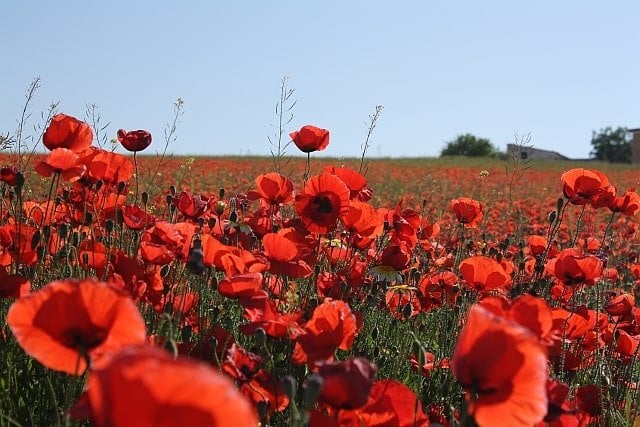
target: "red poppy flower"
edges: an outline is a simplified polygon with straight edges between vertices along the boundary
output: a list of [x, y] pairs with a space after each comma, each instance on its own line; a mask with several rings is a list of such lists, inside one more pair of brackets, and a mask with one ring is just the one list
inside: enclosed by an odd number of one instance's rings
[[468, 410], [480, 426], [506, 425], [513, 426], [530, 426], [542, 421], [547, 411], [547, 401], [546, 385], [548, 377], [547, 358], [538, 338], [519, 325], [492, 314], [476, 304], [469, 311], [468, 319], [460, 333], [453, 355], [452, 366], [454, 375], [467, 392]]
[[81, 153], [90, 147], [93, 140], [93, 133], [90, 126], [86, 123], [79, 120], [74, 117], [63, 114], [57, 114], [51, 120], [43, 136], [43, 143], [47, 149], [52, 150], [59, 148], [65, 148], [77, 153]]
[[178, 208], [179, 212], [187, 218], [194, 220], [199, 218], [207, 211], [208, 207], [209, 198], [199, 195], [192, 195], [185, 191], [176, 196], [173, 199], [173, 204]]
[[232, 425], [236, 427], [255, 427], [259, 422], [252, 406], [228, 378], [207, 365], [190, 359], [174, 359], [164, 350], [150, 346], [130, 347], [118, 353], [105, 365], [93, 370], [89, 376], [85, 400], [77, 403], [71, 414], [85, 413], [97, 427], [116, 426], [148, 427], [185, 425], [194, 426], [213, 426]]
[[346, 230], [352, 234], [351, 239], [352, 243], [359, 249], [364, 249], [370, 246], [384, 231], [384, 221], [382, 217], [374, 207], [367, 203], [352, 199], [349, 203], [349, 208], [348, 213], [340, 218]]
[[133, 177], [134, 169], [133, 162], [127, 156], [117, 153], [95, 148], [94, 148], [81, 158], [82, 163], [86, 165], [87, 169], [87, 177], [90, 181], [95, 182], [101, 180], [109, 184], [117, 184], [121, 182], [127, 182]]
[[598, 277], [602, 274], [603, 268], [603, 263], [601, 259], [593, 255], [588, 255], [577, 249], [571, 247], [560, 252], [556, 258], [550, 260], [547, 264], [547, 270], [564, 284], [569, 285], [584, 284], [593, 285]]
[[502, 266], [494, 259], [483, 256], [475, 256], [465, 259], [460, 263], [459, 270], [464, 280], [469, 286], [482, 290], [489, 290], [503, 287], [511, 283], [511, 277], [507, 274]]
[[44, 177], [49, 177], [54, 174], [60, 174], [66, 181], [73, 182], [78, 180], [83, 176], [86, 171], [86, 166], [80, 163], [79, 162], [79, 156], [74, 152], [66, 148], [55, 148], [47, 156], [44, 160], [37, 163], [35, 169], [38, 174]]
[[615, 187], [609, 183], [608, 178], [601, 172], [597, 170], [590, 170], [582, 168], [574, 168], [562, 174], [561, 179], [563, 186], [563, 193], [570, 203], [577, 205], [583, 205], [588, 203], [595, 207], [599, 207], [607, 204], [610, 199], [615, 196]]
[[263, 275], [260, 273], [245, 273], [243, 274], [238, 274], [224, 279], [219, 282], [218, 287], [219, 293], [229, 298], [248, 298], [254, 295], [261, 288], [263, 280]]
[[456, 199], [451, 201], [451, 207], [458, 221], [466, 227], [469, 228], [475, 228], [483, 218], [483, 207], [479, 202], [470, 198], [463, 197]]
[[302, 278], [310, 276], [313, 272], [312, 268], [301, 258], [301, 254], [298, 247], [294, 241], [288, 237], [287, 233], [289, 229], [283, 229], [276, 233], [267, 233], [263, 238], [264, 252], [270, 263], [269, 271], [273, 274], [280, 274], [285, 275], [291, 278]]
[[396, 243], [392, 243], [386, 246], [381, 255], [380, 261], [381, 265], [391, 267], [397, 271], [401, 271], [408, 267], [411, 257], [411, 251], [405, 242], [401, 242]]
[[14, 166], [14, 167], [9, 166], [5, 166], [0, 169], [0, 181], [5, 183], [10, 186], [15, 186], [17, 181], [16, 182], [16, 178], [18, 173], [18, 169]]
[[605, 307], [605, 311], [609, 314], [613, 316], [620, 316], [630, 314], [635, 305], [635, 300], [634, 296], [628, 293], [622, 293], [618, 295], [614, 294], [606, 301]]
[[124, 293], [104, 283], [91, 280], [63, 280], [53, 282], [41, 289], [17, 300], [10, 308], [7, 317], [7, 321], [17, 341], [26, 352], [48, 368], [76, 375], [82, 374], [87, 368], [86, 356], [93, 361], [102, 355], [119, 349], [127, 345], [142, 343], [146, 340], [145, 323], [139, 311], [131, 299]]
[[252, 200], [263, 199], [273, 206], [276, 206], [287, 203], [293, 200], [293, 182], [286, 177], [275, 172], [260, 175], [255, 179], [256, 186], [256, 190], [252, 190], [247, 193], [247, 199]]
[[634, 188], [628, 188], [622, 196], [618, 196], [610, 198], [607, 205], [612, 212], [622, 212], [624, 215], [633, 216], [640, 211], [640, 195], [637, 194]]
[[[429, 426], [429, 420], [424, 412], [419, 399], [411, 389], [396, 380], [389, 379], [375, 382], [371, 389], [368, 400], [364, 406], [353, 410], [340, 410], [339, 416], [339, 425], [346, 426], [391, 427], [406, 427]], [[311, 422], [312, 427], [325, 425], [327, 424]]]
[[119, 129], [117, 132], [117, 136], [118, 140], [126, 150], [133, 152], [137, 152], [142, 151], [148, 147], [152, 143], [152, 138], [151, 134], [147, 131], [143, 130], [138, 130], [126, 132], [124, 129]]
[[137, 205], [126, 205], [122, 207], [123, 220], [125, 225], [132, 230], [140, 230], [151, 227], [155, 225], [156, 219], [154, 215], [148, 213]]
[[638, 354], [638, 350], [640, 346], [640, 335], [631, 335], [622, 329], [617, 331], [616, 347], [616, 351], [620, 354], [624, 356], [636, 358]]
[[358, 200], [362, 202], [366, 202], [370, 200], [373, 193], [371, 189], [367, 187], [368, 182], [366, 178], [358, 172], [348, 167], [344, 166], [340, 167], [328, 166], [324, 168], [325, 172], [333, 174], [337, 176], [346, 184], [350, 191], [350, 200]]
[[298, 323], [303, 313], [299, 312], [281, 313], [272, 297], [271, 299], [265, 290], [258, 290], [251, 298], [242, 300], [242, 304], [244, 309], [244, 317], [251, 323], [245, 324], [240, 326], [240, 331], [246, 335], [251, 335], [259, 328], [263, 329], [267, 335], [277, 338], [286, 338], [294, 339], [299, 335], [304, 332]]
[[164, 244], [160, 244], [148, 241], [144, 241], [140, 243], [140, 254], [143, 260], [147, 263], [155, 265], [167, 265], [175, 259], [175, 253]]
[[403, 200], [400, 200], [395, 209], [387, 211], [384, 217], [386, 221], [391, 227], [391, 240], [397, 240], [405, 242], [412, 251], [418, 240], [417, 232], [421, 224], [421, 218], [419, 213], [412, 209], [402, 209]]
[[316, 233], [326, 233], [335, 229], [337, 225], [338, 218], [348, 213], [349, 205], [349, 191], [345, 184], [335, 175], [324, 173], [313, 177], [307, 182], [303, 193], [295, 197], [295, 209], [305, 227], [310, 231]]
[[457, 275], [450, 271], [444, 271], [441, 273], [436, 273], [423, 277], [420, 281], [418, 287], [424, 297], [429, 299], [428, 305], [434, 305], [439, 306], [445, 303], [453, 305], [457, 300], [459, 292], [459, 288], [457, 285], [459, 280]]
[[318, 374], [322, 377], [323, 381], [321, 392], [319, 397], [319, 401], [330, 405], [336, 409], [353, 409], [361, 407], [367, 402], [370, 391], [373, 385], [377, 370], [376, 366], [369, 362], [366, 358], [361, 357], [357, 357], [338, 362], [318, 362], [315, 367]]
[[348, 350], [352, 346], [357, 330], [356, 318], [348, 304], [342, 301], [327, 299], [314, 310], [312, 317], [304, 326], [304, 333], [297, 338], [292, 358], [295, 363], [300, 364], [305, 363], [312, 364], [317, 361], [326, 360], [333, 360], [333, 355], [336, 349]]
[[222, 366], [223, 371], [240, 383], [240, 391], [255, 403], [263, 403], [271, 411], [282, 411], [288, 406], [289, 398], [284, 392], [280, 383], [268, 372], [260, 367], [264, 362], [260, 356], [248, 351], [234, 342], [229, 349], [227, 357]]
[[29, 294], [31, 287], [31, 283], [27, 278], [20, 275], [14, 274], [9, 274], [0, 276], [0, 298], [19, 298], [28, 294]]
[[[81, 242], [77, 249], [80, 263], [83, 267], [97, 269], [102, 273], [107, 264], [107, 247], [102, 243], [92, 239], [88, 239]], [[99, 272], [98, 275], [102, 275]]]
[[324, 150], [329, 145], [329, 131], [312, 125], [305, 125], [298, 131], [290, 133], [290, 136], [295, 145], [303, 152], [307, 153]]
[[543, 344], [550, 345], [558, 338], [558, 331], [554, 327], [554, 320], [551, 309], [548, 304], [544, 299], [530, 295], [524, 294], [511, 301], [503, 297], [488, 297], [481, 300], [479, 305], [496, 315], [513, 321], [527, 328], [532, 333], [538, 337]]

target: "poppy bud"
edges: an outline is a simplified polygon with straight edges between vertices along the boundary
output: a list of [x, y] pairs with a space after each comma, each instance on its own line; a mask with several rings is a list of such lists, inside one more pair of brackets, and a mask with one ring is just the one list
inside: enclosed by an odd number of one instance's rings
[[254, 339], [255, 345], [259, 347], [263, 347], [266, 343], [267, 339], [267, 336], [265, 330], [259, 326], [254, 333]]
[[175, 358], [177, 357], [178, 353], [177, 345], [175, 341], [173, 339], [169, 339], [164, 342], [162, 348], [170, 354]]
[[550, 225], [553, 225], [555, 222], [557, 218], [557, 211], [551, 211], [548, 216], [548, 221]]
[[123, 194], [125, 190], [126, 186], [126, 182], [122, 181], [120, 181], [117, 186], [117, 194]]
[[371, 337], [373, 340], [377, 340], [378, 337], [380, 332], [378, 326], [374, 326], [374, 327], [371, 332]]
[[372, 352], [373, 358], [377, 359], [379, 357], [380, 353], [380, 348], [381, 347], [377, 346], [373, 348]]
[[220, 188], [219, 191], [219, 198], [222, 199], [224, 198], [225, 194], [225, 190], [224, 188]]
[[556, 205], [556, 210], [559, 211], [562, 209], [564, 203], [564, 199], [561, 197], [560, 196], [557, 200]]
[[168, 274], [170, 269], [169, 265], [164, 265], [161, 269], [160, 271], [161, 277], [166, 278]]
[[221, 311], [219, 307], [217, 306], [214, 307], [210, 309], [212, 320], [218, 319], [217, 318]]
[[40, 261], [44, 259], [45, 255], [45, 248], [42, 246], [38, 246], [36, 250], [37, 259]]
[[23, 187], [25, 180], [24, 176], [21, 172], [17, 172], [15, 176], [16, 188], [17, 186], [18, 191]]
[[269, 406], [267, 402], [263, 400], [256, 402], [256, 407], [260, 420], [266, 420], [267, 418], [268, 412], [268, 408]]
[[149, 194], [145, 191], [144, 190], [141, 194], [141, 199], [142, 203], [146, 205], [148, 202], [149, 198]]
[[51, 234], [51, 226], [47, 225], [45, 225], [42, 229], [42, 234], [46, 242], [47, 239], [48, 240]]
[[69, 225], [65, 223], [61, 223], [59, 227], [58, 228], [58, 234], [60, 238], [61, 239], [65, 239], [68, 235], [69, 229]]
[[305, 379], [303, 387], [303, 408], [310, 408], [314, 406], [321, 391], [324, 382], [321, 376], [317, 374], [311, 374]]
[[191, 340], [193, 333], [192, 327], [189, 325], [185, 325], [181, 330], [181, 338], [183, 342], [188, 342]]
[[409, 318], [413, 312], [413, 307], [411, 303], [407, 303], [402, 309], [402, 314], [404, 318]]
[[173, 185], [172, 184], [169, 188], [170, 194], [173, 196], [175, 196], [176, 192], [176, 187]]
[[226, 203], [222, 201], [218, 201], [216, 204], [216, 210], [215, 210], [217, 215], [222, 215], [224, 212], [227, 206], [227, 204]]
[[216, 222], [216, 218], [214, 217], [210, 217], [208, 220], [208, 224], [209, 228], [213, 229], [215, 226]]
[[70, 191], [68, 189], [64, 189], [62, 192], [62, 198], [66, 203], [69, 199], [70, 195]]
[[41, 237], [41, 232], [40, 230], [36, 230], [33, 235], [31, 239], [31, 250], [34, 250], [38, 245], [40, 241]]
[[105, 222], [105, 230], [108, 234], [109, 233], [113, 232], [115, 225], [115, 224], [113, 220], [110, 219]]
[[236, 212], [237, 211], [233, 211], [229, 216], [229, 218], [230, 222], [235, 223], [237, 222], [238, 216]]
[[289, 398], [290, 400], [294, 400], [297, 393], [297, 383], [294, 377], [290, 375], [285, 375], [281, 380], [282, 389]]
[[415, 340], [414, 340], [412, 344], [412, 353], [415, 357], [418, 363], [418, 366], [423, 366], [425, 363], [425, 351], [422, 345], [419, 341]]

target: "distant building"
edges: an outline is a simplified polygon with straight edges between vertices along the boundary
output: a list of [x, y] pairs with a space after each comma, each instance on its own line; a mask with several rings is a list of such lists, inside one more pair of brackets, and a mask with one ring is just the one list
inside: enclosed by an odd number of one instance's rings
[[[565, 156], [554, 151], [545, 150], [539, 149], [533, 147], [520, 145], [516, 144], [507, 144], [507, 153], [516, 156], [521, 159], [525, 160], [571, 160]], [[640, 157], [640, 150], [639, 155]]]
[[626, 130], [632, 135], [631, 143], [632, 163], [640, 163], [640, 128]]

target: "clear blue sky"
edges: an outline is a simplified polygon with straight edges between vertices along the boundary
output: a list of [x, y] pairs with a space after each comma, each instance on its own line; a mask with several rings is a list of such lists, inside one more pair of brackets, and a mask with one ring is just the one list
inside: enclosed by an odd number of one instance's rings
[[272, 134], [281, 77], [287, 76], [297, 102], [289, 131], [309, 123], [331, 130], [331, 143], [323, 154], [335, 156], [359, 156], [366, 129], [365, 123], [377, 104], [385, 106], [369, 152], [373, 156], [437, 156], [446, 141], [466, 132], [488, 138], [500, 148], [513, 141], [514, 133], [531, 135], [534, 146], [580, 158], [589, 157], [591, 132], [607, 126], [640, 127], [640, 0], [601, 2], [584, 0], [500, 1], [207, 1], [36, 1], [2, 0], [0, 7], [0, 133], [14, 132], [28, 84], [36, 75], [43, 79], [31, 109], [33, 125], [52, 101], [60, 101], [60, 111], [83, 118], [86, 103], [96, 103], [104, 121], [111, 121], [110, 135], [115, 136], [117, 128], [150, 130], [154, 136], [153, 148], [160, 148], [164, 126], [171, 117], [173, 103], [179, 96], [186, 102], [173, 152], [183, 154], [270, 154], [267, 136]]

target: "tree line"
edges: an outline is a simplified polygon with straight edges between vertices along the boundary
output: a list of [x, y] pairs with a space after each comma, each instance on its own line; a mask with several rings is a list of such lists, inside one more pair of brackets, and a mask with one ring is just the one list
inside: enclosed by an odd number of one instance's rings
[[[626, 128], [620, 127], [615, 129], [607, 127], [598, 131], [593, 131], [591, 142], [592, 149], [590, 155], [591, 159], [616, 163], [631, 163], [631, 137], [630, 133]], [[496, 157], [503, 155], [505, 154], [493, 145], [489, 139], [478, 137], [469, 133], [465, 133], [448, 142], [440, 152], [440, 156]]]

